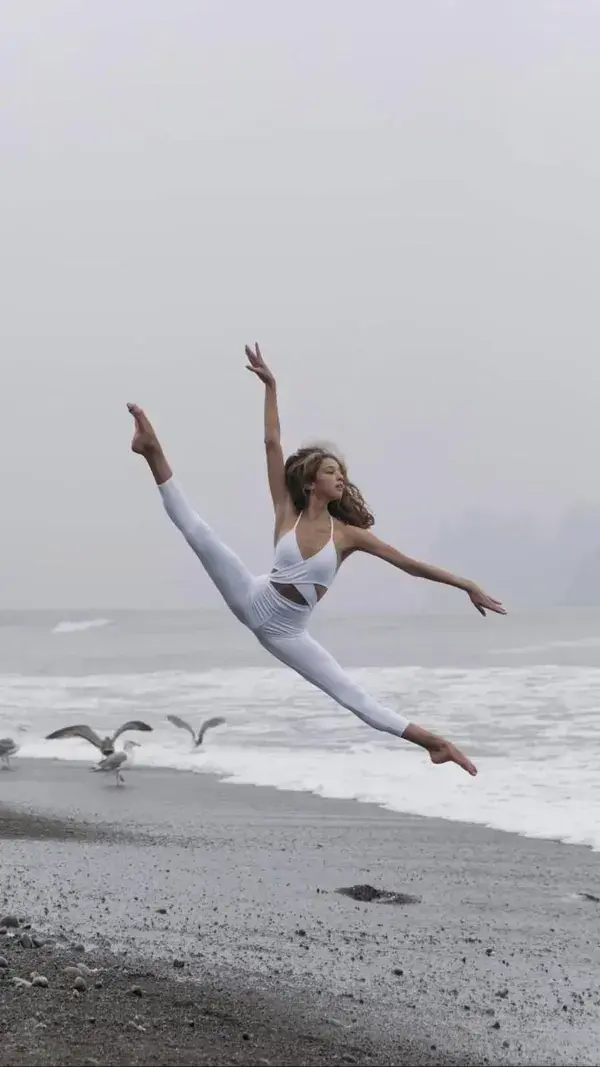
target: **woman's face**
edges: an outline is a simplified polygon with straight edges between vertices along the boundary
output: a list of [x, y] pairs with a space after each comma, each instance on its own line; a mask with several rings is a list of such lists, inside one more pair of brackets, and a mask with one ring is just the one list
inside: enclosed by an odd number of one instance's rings
[[320, 464], [315, 476], [313, 485], [309, 487], [314, 496], [326, 501], [340, 500], [344, 492], [346, 481], [344, 472], [339, 462], [333, 457], [325, 457]]

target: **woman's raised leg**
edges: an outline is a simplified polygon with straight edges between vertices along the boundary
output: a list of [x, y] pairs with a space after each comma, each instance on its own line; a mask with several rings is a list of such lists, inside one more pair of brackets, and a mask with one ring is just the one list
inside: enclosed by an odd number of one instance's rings
[[190, 505], [176, 481], [153, 428], [144, 412], [136, 405], [130, 404], [128, 408], [135, 421], [135, 430], [131, 449], [145, 458], [156, 482], [168, 515], [183, 535], [231, 610], [241, 622], [248, 626], [252, 625], [251, 605], [256, 580], [235, 553], [222, 543], [211, 528], [200, 517]]

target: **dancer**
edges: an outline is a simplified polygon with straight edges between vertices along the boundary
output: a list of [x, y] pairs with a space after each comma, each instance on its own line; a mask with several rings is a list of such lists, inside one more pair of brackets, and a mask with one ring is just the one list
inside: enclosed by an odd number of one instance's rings
[[265, 385], [265, 439], [268, 479], [275, 512], [275, 553], [272, 572], [256, 578], [192, 508], [173, 475], [155, 431], [143, 410], [135, 404], [127, 404], [136, 424], [131, 449], [145, 458], [159, 490], [168, 515], [190, 545], [232, 612], [272, 655], [374, 728], [424, 747], [434, 764], [454, 762], [473, 776], [478, 772], [472, 762], [450, 742], [423, 729], [371, 697], [305, 630], [312, 610], [330, 586], [342, 562], [355, 551], [363, 551], [383, 559], [411, 575], [455, 587], [466, 592], [476, 609], [484, 616], [487, 610], [505, 615], [501, 603], [486, 595], [475, 583], [410, 558], [376, 538], [369, 530], [374, 521], [358, 489], [348, 479], [344, 463], [330, 452], [320, 447], [302, 448], [285, 460], [282, 452], [275, 379], [264, 362], [258, 345], [246, 348], [247, 367]]

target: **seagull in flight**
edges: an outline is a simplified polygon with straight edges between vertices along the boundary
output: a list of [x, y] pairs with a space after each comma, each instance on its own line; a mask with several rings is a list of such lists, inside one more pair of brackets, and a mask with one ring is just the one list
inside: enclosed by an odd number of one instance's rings
[[10, 764], [10, 757], [15, 755], [19, 750], [20, 746], [16, 744], [12, 738], [5, 737], [7, 738], [0, 738], [0, 761], [2, 764], [3, 769], [7, 770], [11, 769]]
[[167, 720], [177, 727], [185, 730], [190, 733], [194, 742], [194, 748], [199, 748], [202, 744], [206, 731], [223, 724], [227, 721], [221, 717], [209, 718], [202, 723], [197, 736], [191, 725], [177, 715], [167, 715]]
[[107, 736], [102, 739], [89, 726], [82, 724], [64, 727], [54, 731], [45, 738], [50, 740], [72, 737], [79, 737], [86, 740], [99, 749], [104, 757], [112, 756], [115, 751], [115, 742], [120, 735], [127, 731], [137, 731], [150, 732], [154, 729], [144, 722], [137, 720], [127, 722], [118, 728], [112, 736]]

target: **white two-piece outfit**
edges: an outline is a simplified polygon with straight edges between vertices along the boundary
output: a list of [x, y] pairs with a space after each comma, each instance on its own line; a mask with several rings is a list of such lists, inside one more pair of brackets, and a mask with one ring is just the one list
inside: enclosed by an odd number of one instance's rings
[[[252, 575], [238, 557], [218, 539], [213, 531], [191, 507], [175, 479], [171, 478], [158, 487], [167, 513], [183, 535], [235, 616], [253, 632], [259, 642], [275, 657], [375, 729], [402, 737], [409, 721], [380, 703], [351, 678], [332, 656], [307, 633], [306, 626], [317, 600], [317, 586], [329, 588], [338, 569], [338, 559], [333, 537], [333, 519], [330, 539], [320, 551], [307, 559], [302, 557], [297, 541], [296, 526], [281, 537], [276, 547], [272, 573], [258, 577]], [[307, 603], [301, 605], [291, 601], [277, 591], [276, 584], [295, 586]]]

